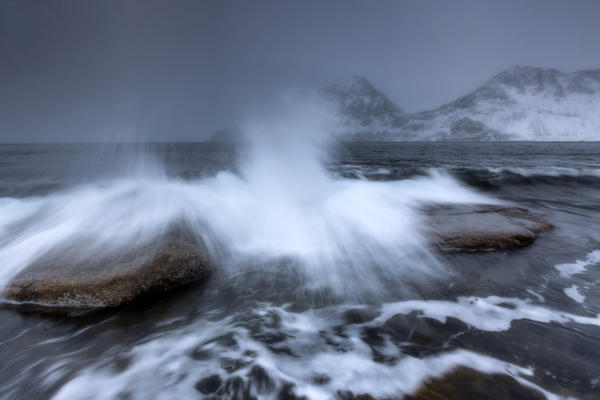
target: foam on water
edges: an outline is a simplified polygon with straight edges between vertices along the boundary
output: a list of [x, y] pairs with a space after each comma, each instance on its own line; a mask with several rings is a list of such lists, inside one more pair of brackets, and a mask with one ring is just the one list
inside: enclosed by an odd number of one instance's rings
[[384, 321], [394, 315], [406, 313], [416, 310], [421, 311], [425, 316], [445, 322], [448, 317], [457, 318], [478, 329], [489, 331], [503, 331], [509, 329], [513, 320], [520, 319], [527, 319], [540, 322], [574, 323], [600, 326], [600, 314], [593, 318], [556, 311], [547, 308], [534, 305], [525, 300], [495, 296], [483, 298], [471, 296], [469, 297], [459, 297], [457, 302], [434, 300], [415, 300], [384, 304], [382, 316], [377, 317], [379, 321]]
[[[500, 331], [508, 329], [512, 321], [520, 319], [562, 323], [573, 322], [600, 326], [600, 319], [581, 317], [533, 305], [521, 300], [491, 297], [485, 299], [460, 299], [456, 302], [410, 301], [382, 305], [379, 318], [362, 324], [346, 325], [343, 335], [335, 335], [336, 327], [343, 323], [340, 317], [349, 306], [338, 306], [295, 313], [286, 307], [261, 304], [251, 310], [216, 321], [208, 315], [191, 325], [171, 332], [167, 335], [158, 335], [120, 355], [128, 359], [128, 367], [123, 371], [116, 371], [110, 358], [94, 363], [66, 383], [56, 394], [55, 399], [98, 399], [113, 398], [126, 393], [133, 399], [150, 397], [164, 399], [193, 397], [197, 395], [195, 384], [205, 377], [219, 375], [222, 389], [236, 380], [240, 392], [266, 399], [275, 398], [287, 384], [291, 392], [313, 399], [334, 399], [337, 393], [349, 391], [355, 394], [367, 393], [377, 398], [393, 397], [414, 393], [426, 379], [441, 376], [459, 366], [466, 366], [485, 373], [509, 374], [524, 385], [535, 388], [551, 399], [561, 398], [537, 386], [529, 380], [535, 370], [463, 349], [435, 353], [421, 358], [402, 353], [398, 347], [387, 340], [379, 345], [379, 349], [397, 362], [376, 362], [373, 358], [373, 350], [361, 337], [362, 327], [380, 327], [390, 316], [420, 310], [426, 316], [438, 319], [453, 316], [479, 329]], [[62, 363], [58, 361], [45, 383], [49, 385], [61, 377]], [[280, 337], [274, 344], [263, 339], [276, 332]], [[244, 324], [250, 315], [261, 328], [258, 332], [254, 324]], [[275, 352], [271, 346], [284, 345], [286, 352]], [[500, 303], [513, 304], [515, 309], [503, 308]]]
[[587, 267], [600, 262], [600, 250], [594, 250], [586, 255], [586, 258], [582, 260], [577, 260], [573, 263], [565, 263], [556, 265], [555, 267], [560, 273], [560, 275], [566, 278], [585, 272]]
[[556, 177], [566, 176], [569, 177], [600, 177], [600, 168], [586, 167], [575, 168], [571, 167], [548, 166], [546, 167], [513, 167], [509, 168], [505, 167], [489, 167], [485, 168], [490, 172], [495, 173], [511, 173], [527, 177], [541, 176]]
[[585, 296], [581, 294], [580, 289], [577, 285], [572, 285], [572, 286], [563, 290], [565, 294], [571, 298], [575, 301], [579, 303], [583, 303], [585, 300]]

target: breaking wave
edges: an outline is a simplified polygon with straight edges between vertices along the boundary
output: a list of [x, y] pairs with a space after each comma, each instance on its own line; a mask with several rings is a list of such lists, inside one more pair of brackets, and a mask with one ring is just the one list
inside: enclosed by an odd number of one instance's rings
[[[329, 112], [311, 103], [284, 102], [275, 114], [278, 118], [250, 118], [246, 125], [248, 146], [241, 152], [237, 172], [226, 171], [188, 181], [168, 176], [145, 157], [146, 172], [140, 169], [128, 176], [86, 184], [42, 197], [0, 200], [0, 257], [4, 262], [0, 271], [0, 284], [4, 285], [23, 268], [58, 246], [75, 246], [82, 259], [106, 252], [143, 245], [163, 233], [172, 224], [183, 221], [204, 239], [212, 258], [216, 259], [222, 269], [240, 268], [251, 260], [293, 259], [292, 269], [304, 272], [309, 287], [320, 288], [325, 287], [339, 294], [381, 293], [382, 283], [404, 286], [409, 282], [441, 271], [440, 266], [422, 234], [423, 221], [419, 211], [424, 204], [446, 202], [482, 202], [490, 200], [468, 189], [446, 174], [434, 171], [430, 175], [390, 182], [347, 179], [332, 175], [324, 166], [328, 149], [327, 125], [332, 123]], [[285, 268], [280, 262], [275, 268]]]

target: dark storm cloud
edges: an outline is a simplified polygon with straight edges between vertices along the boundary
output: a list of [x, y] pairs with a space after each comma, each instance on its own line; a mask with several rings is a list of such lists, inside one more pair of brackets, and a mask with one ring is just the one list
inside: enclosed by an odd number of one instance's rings
[[326, 2], [272, 1], [46, 1], [0, 0], [0, 140], [7, 141], [201, 140], [217, 128], [229, 125], [246, 106], [287, 88], [314, 88], [355, 75], [364, 75], [408, 112], [434, 107], [469, 91], [499, 71], [514, 64], [553, 67], [567, 71], [600, 67], [600, 1], [526, 1], [504, 2], [472, 1], [330, 1]]

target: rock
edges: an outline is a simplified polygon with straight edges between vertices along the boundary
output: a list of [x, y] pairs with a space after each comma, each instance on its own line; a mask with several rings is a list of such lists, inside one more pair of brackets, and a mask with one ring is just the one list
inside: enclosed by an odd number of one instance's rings
[[342, 316], [346, 324], [360, 324], [371, 321], [377, 317], [380, 313], [379, 311], [372, 309], [350, 309], [345, 311]]
[[220, 376], [215, 374], [204, 378], [197, 382], [195, 386], [198, 391], [203, 394], [209, 394], [217, 392], [221, 388], [222, 384], [222, 380]]
[[225, 357], [220, 359], [220, 364], [223, 369], [230, 374], [245, 367], [250, 364], [248, 363], [250, 362], [240, 359], [235, 359], [227, 357]]
[[469, 327], [464, 323], [456, 318], [448, 317], [444, 323], [440, 321], [432, 318], [425, 317], [415, 311], [408, 314], [397, 314], [386, 321], [383, 326], [384, 331], [387, 333], [392, 341], [402, 348], [403, 353], [415, 356], [422, 356], [445, 349], [450, 338], [468, 331]]
[[296, 396], [294, 392], [295, 385], [291, 383], [285, 383], [282, 388], [278, 395], [277, 399], [280, 400], [307, 400], [305, 396]]
[[447, 251], [481, 251], [522, 247], [532, 244], [536, 239], [538, 233], [546, 231], [553, 227], [550, 223], [522, 208], [495, 205], [467, 204], [459, 204], [455, 205], [441, 205], [429, 208], [426, 212], [429, 219], [429, 224], [436, 245], [441, 249]]
[[[368, 394], [361, 394], [355, 395], [353, 392], [344, 390], [340, 390], [335, 394], [337, 394], [337, 398], [341, 400], [376, 400], [375, 398]], [[384, 399], [387, 400], [389, 399]]]
[[[593, 400], [599, 400], [598, 361], [600, 357], [600, 349], [597, 344], [600, 333], [600, 326], [587, 326], [581, 330], [579, 335], [573, 335], [569, 329], [563, 329], [549, 324], [523, 319], [512, 321], [510, 329], [502, 332], [473, 329], [452, 338], [450, 345], [456, 348], [467, 348], [472, 351], [481, 353], [511, 363], [519, 365], [535, 365], [536, 371], [541, 371], [536, 377], [537, 384], [552, 392], [559, 394], [564, 398], [571, 398]], [[560, 353], [547, 350], [554, 347], [560, 342]], [[555, 361], [560, 358], [560, 362]]]
[[247, 375], [249, 380], [249, 386], [257, 393], [265, 393], [271, 390], [275, 385], [267, 373], [262, 366], [258, 365], [254, 365]]
[[318, 385], [325, 385], [329, 383], [331, 379], [328, 375], [324, 374], [315, 374], [311, 380], [312, 380], [312, 382]]
[[506, 399], [517, 400], [540, 400], [545, 399], [544, 395], [538, 391], [521, 385], [517, 380], [507, 375], [499, 374], [488, 375], [469, 368], [461, 367], [441, 378], [429, 380], [419, 389], [414, 396], [407, 396], [404, 400], [436, 400], [445, 399], [452, 400], [459, 399], [464, 400], [495, 399], [502, 400]]
[[19, 302], [51, 307], [55, 310], [84, 309], [123, 305], [147, 296], [161, 293], [206, 277], [211, 269], [206, 250], [199, 240], [187, 230], [176, 229], [149, 243], [130, 249], [91, 252], [83, 243], [74, 244], [53, 250], [42, 256], [18, 274], [7, 287], [5, 294], [7, 298]]
[[244, 384], [244, 380], [239, 376], [234, 375], [226, 380], [222, 387], [218, 390], [216, 398], [221, 399], [254, 399], [250, 394], [249, 390], [249, 386]]

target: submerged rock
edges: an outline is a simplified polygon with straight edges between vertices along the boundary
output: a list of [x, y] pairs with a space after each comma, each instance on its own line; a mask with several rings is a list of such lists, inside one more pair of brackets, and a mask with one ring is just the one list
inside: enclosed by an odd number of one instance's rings
[[461, 335], [470, 329], [464, 322], [452, 317], [447, 317], [445, 322], [423, 316], [418, 312], [414, 311], [408, 314], [398, 314], [390, 318], [384, 323], [383, 328], [393, 342], [402, 348], [403, 353], [415, 356], [423, 356], [447, 348], [449, 340], [456, 335]]
[[346, 324], [362, 324], [370, 321], [374, 319], [381, 314], [379, 311], [372, 309], [362, 309], [356, 308], [358, 309], [350, 309], [344, 312], [342, 316]]
[[211, 269], [205, 248], [195, 235], [186, 230], [179, 229], [170, 231], [166, 234], [144, 245], [126, 249], [122, 246], [119, 250], [91, 251], [84, 243], [75, 244], [52, 250], [39, 258], [17, 275], [8, 286], [5, 294], [7, 298], [20, 302], [65, 309], [82, 309], [123, 305], [147, 296], [161, 293], [206, 277]]
[[499, 374], [488, 375], [469, 368], [461, 367], [448, 374], [441, 378], [431, 380], [427, 382], [418, 390], [414, 396], [407, 396], [404, 400], [435, 400], [446, 399], [450, 400], [459, 399], [464, 400], [495, 399], [502, 400], [506, 399], [519, 400], [541, 400], [546, 398], [543, 394], [538, 391], [528, 387], [523, 386], [515, 379], [507, 375]]
[[222, 385], [222, 380], [220, 376], [215, 374], [202, 379], [197, 382], [195, 386], [197, 390], [203, 394], [207, 394], [216, 393]]
[[430, 229], [433, 234], [436, 245], [445, 251], [481, 251], [522, 247], [532, 244], [536, 239], [538, 233], [546, 231], [552, 228], [552, 224], [522, 208], [495, 205], [467, 204], [460, 204], [456, 205], [442, 205], [430, 208], [426, 211], [429, 218]]

